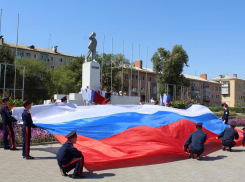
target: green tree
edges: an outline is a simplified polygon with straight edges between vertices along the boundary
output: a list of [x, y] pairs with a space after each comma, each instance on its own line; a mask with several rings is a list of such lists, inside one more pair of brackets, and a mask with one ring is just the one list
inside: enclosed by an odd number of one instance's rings
[[[38, 103], [42, 103], [43, 99], [47, 97], [47, 91], [44, 86], [45, 86], [46, 76], [47, 78], [49, 72], [48, 63], [44, 61], [40, 60], [33, 59], [27, 58], [23, 58], [25, 59], [18, 59], [17, 61], [17, 65], [21, 65], [25, 66], [25, 80], [24, 89], [24, 99], [29, 99], [33, 102]], [[18, 71], [21, 76], [18, 76], [17, 84], [16, 88], [22, 88], [22, 84], [23, 82], [22, 77], [24, 69], [20, 67], [17, 67]], [[20, 99], [21, 95], [21, 94], [17, 95]]]
[[[187, 86], [188, 87], [190, 83], [189, 80], [184, 77], [182, 73], [183, 71], [184, 66], [188, 66], [188, 60], [189, 62], [188, 56], [186, 52], [183, 48], [182, 45], [175, 45], [172, 50], [172, 52], [161, 47], [157, 49], [157, 52], [155, 52], [151, 59], [153, 63], [153, 68], [155, 72], [160, 73], [157, 77], [157, 82], [159, 83], [160, 87], [160, 94], [163, 94], [164, 90], [164, 86], [160, 84], [163, 83], [185, 86]], [[170, 88], [170, 93], [172, 93]]]
[[[15, 58], [11, 53], [10, 49], [9, 48], [6, 44], [4, 44], [0, 46], [0, 63], [13, 64], [15, 64]], [[15, 67], [10, 65], [6, 65], [6, 75], [5, 88], [14, 88], [14, 81], [15, 73], [14, 75], [15, 69]], [[5, 66], [3, 65], [1, 65], [1, 73], [0, 88], [3, 88], [4, 86], [4, 78]], [[6, 94], [9, 95], [11, 95], [11, 91], [10, 90], [6, 90]], [[3, 90], [0, 91], [3, 92]], [[17, 74], [18, 76], [18, 73]]]

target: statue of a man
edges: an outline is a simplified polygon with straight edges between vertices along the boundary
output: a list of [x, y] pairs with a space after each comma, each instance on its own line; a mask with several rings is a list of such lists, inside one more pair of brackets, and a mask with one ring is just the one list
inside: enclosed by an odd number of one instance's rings
[[96, 62], [95, 58], [96, 54], [96, 52], [97, 40], [95, 38], [96, 34], [97, 33], [93, 32], [92, 33], [89, 37], [89, 39], [90, 41], [88, 46], [89, 50], [85, 57], [85, 61], [86, 63], [92, 51], [92, 61], [95, 61]]

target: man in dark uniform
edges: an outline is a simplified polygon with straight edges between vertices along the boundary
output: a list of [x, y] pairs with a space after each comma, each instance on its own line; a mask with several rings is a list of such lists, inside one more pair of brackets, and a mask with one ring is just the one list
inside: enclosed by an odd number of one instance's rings
[[80, 178], [85, 177], [81, 175], [83, 171], [84, 159], [83, 155], [82, 155], [81, 151], [78, 150], [72, 145], [76, 143], [77, 139], [76, 129], [64, 137], [68, 138], [68, 139], [62, 146], [59, 150], [57, 156], [57, 161], [60, 168], [61, 174], [63, 176], [67, 176], [67, 174], [65, 174], [74, 168], [75, 168], [74, 171], [73, 175], [70, 177], [75, 178]]
[[230, 127], [231, 128], [225, 128], [223, 132], [222, 132], [218, 135], [217, 139], [221, 138], [222, 142], [221, 145], [222, 143], [222, 150], [225, 150], [225, 147], [228, 147], [227, 151], [232, 151], [232, 149], [231, 148], [235, 146], [236, 142], [235, 143], [234, 138], [237, 139], [239, 138], [238, 132], [235, 129], [237, 123], [235, 122], [237, 121], [232, 121], [229, 123]]
[[223, 123], [228, 124], [228, 120], [229, 114], [228, 105], [226, 104], [224, 104], [224, 110], [225, 108], [224, 113], [222, 118], [223, 122]]
[[[200, 160], [200, 156], [204, 151], [204, 143], [205, 143], [207, 138], [207, 134], [206, 133], [202, 131], [202, 127], [203, 123], [197, 123], [195, 124], [196, 128], [196, 131], [192, 133], [191, 134], [186, 141], [184, 147], [184, 151], [189, 153], [190, 154], [190, 158], [193, 158], [194, 160], [194, 154], [197, 154], [197, 160]], [[190, 146], [189, 152], [186, 150], [188, 150], [188, 146]]]
[[190, 99], [187, 103], [188, 105], [184, 108], [186, 109], [190, 108], [192, 105], [192, 103]]
[[[3, 126], [3, 141], [4, 149], [17, 150], [18, 150], [15, 146], [15, 139], [14, 132], [12, 126], [12, 122], [20, 122], [18, 121], [12, 117], [12, 113], [8, 107], [9, 103], [9, 97], [4, 97], [2, 100], [3, 104], [1, 108], [1, 114]], [[9, 134], [10, 138], [10, 140], [11, 146], [9, 146], [7, 138]]]
[[244, 144], [245, 142], [245, 126], [242, 130], [244, 131], [243, 134], [243, 136], [242, 145], [245, 146]]
[[33, 159], [35, 158], [29, 155], [30, 151], [30, 147], [31, 131], [31, 127], [33, 128], [37, 128], [37, 126], [33, 124], [33, 123], [30, 111], [29, 111], [31, 108], [31, 104], [30, 100], [26, 100], [23, 104], [23, 105], [25, 108], [22, 114], [23, 125], [22, 129], [23, 133], [23, 152], [22, 154], [23, 158], [29, 159]]
[[67, 103], [67, 97], [65, 96], [61, 98], [61, 102]]

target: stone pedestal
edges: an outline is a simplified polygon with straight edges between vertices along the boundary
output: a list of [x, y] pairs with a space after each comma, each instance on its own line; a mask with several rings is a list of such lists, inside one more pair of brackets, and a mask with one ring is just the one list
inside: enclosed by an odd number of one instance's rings
[[93, 62], [93, 61], [91, 62], [87, 62], [83, 64], [82, 73], [82, 89], [85, 89], [88, 85], [89, 87], [89, 88], [97, 91], [99, 89], [100, 85], [100, 64], [97, 62]]

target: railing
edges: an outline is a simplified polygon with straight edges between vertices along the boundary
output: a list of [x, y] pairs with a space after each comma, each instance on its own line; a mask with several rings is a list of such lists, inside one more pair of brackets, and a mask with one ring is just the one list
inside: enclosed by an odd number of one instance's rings
[[199, 86], [191, 86], [191, 89], [195, 91], [199, 91], [200, 90]]

